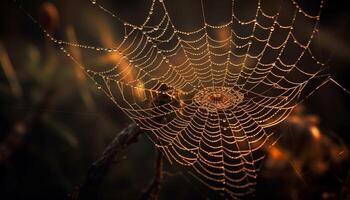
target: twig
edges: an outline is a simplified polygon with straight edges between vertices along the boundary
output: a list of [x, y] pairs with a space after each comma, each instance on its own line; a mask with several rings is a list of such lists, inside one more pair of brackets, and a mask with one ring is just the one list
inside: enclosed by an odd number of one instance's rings
[[[136, 141], [141, 132], [137, 125], [133, 123], [128, 126], [119, 133], [105, 150], [100, 158], [91, 165], [88, 170], [85, 180], [81, 186], [76, 188], [70, 195], [70, 200], [98, 200], [98, 195], [99, 187], [103, 181], [116, 155], [121, 152], [127, 147], [131, 144]], [[156, 168], [158, 169], [156, 175], [154, 182], [151, 186], [156, 185], [151, 188], [150, 196], [157, 198], [160, 188], [160, 183], [163, 176], [163, 171], [162, 158], [159, 152], [158, 154]], [[152, 99], [151, 99], [149, 103], [149, 107], [163, 105], [173, 100], [169, 95], [165, 94], [161, 94]], [[166, 85], [162, 85], [159, 91], [171, 91], [171, 88], [167, 87]], [[158, 120], [165, 120], [167, 119], [161, 118]]]
[[153, 179], [147, 190], [142, 194], [141, 199], [142, 200], [156, 200], [158, 199], [161, 187], [161, 184], [163, 180], [164, 175], [163, 170], [163, 159], [162, 154], [158, 149], [157, 152], [157, 156], [155, 166], [155, 174]]
[[104, 151], [101, 157], [97, 160], [89, 167], [85, 180], [81, 186], [75, 189], [75, 190], [71, 195], [71, 200], [85, 200], [89, 199], [94, 200], [98, 199], [98, 195], [99, 187], [103, 181], [107, 173], [117, 154], [121, 152], [131, 144], [137, 141], [137, 137], [141, 134], [141, 131], [135, 123], [132, 123], [125, 128], [120, 132], [117, 135]]

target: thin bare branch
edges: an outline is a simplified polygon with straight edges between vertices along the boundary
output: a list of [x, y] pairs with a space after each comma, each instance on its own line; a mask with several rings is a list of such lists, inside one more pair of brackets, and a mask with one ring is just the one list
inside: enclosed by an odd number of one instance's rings
[[159, 194], [161, 189], [161, 185], [163, 181], [164, 176], [163, 165], [163, 160], [162, 153], [158, 150], [157, 149], [157, 154], [155, 166], [155, 174], [153, 179], [149, 186], [144, 192], [141, 197], [141, 200], [158, 200]]
[[71, 195], [71, 200], [75, 200], [98, 199], [98, 195], [99, 187], [103, 181], [117, 154], [122, 152], [131, 144], [137, 141], [138, 137], [142, 132], [135, 123], [130, 124], [120, 132], [116, 136], [113, 140], [105, 149], [101, 157], [97, 160], [89, 167], [85, 180], [80, 187], [76, 188], [74, 192]]

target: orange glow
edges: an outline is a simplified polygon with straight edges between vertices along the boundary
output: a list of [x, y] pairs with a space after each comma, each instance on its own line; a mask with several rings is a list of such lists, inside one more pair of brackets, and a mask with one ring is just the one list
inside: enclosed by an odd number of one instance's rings
[[271, 158], [278, 159], [282, 159], [284, 156], [282, 152], [277, 147], [273, 146], [269, 149], [269, 154], [273, 157]]
[[[231, 32], [231, 30], [227, 28], [223, 28], [225, 29], [220, 29], [217, 31], [217, 35], [218, 39], [223, 41], [224, 40], [228, 38], [230, 38]], [[229, 49], [230, 46], [228, 44], [225, 48]]]
[[59, 26], [60, 22], [60, 18], [59, 13], [56, 6], [52, 3], [48, 2], [46, 2], [42, 4], [40, 10], [40, 22], [47, 31], [51, 32], [55, 30]]
[[[115, 64], [119, 63], [118, 64], [119, 73], [121, 73], [121, 77], [123, 77], [123, 80], [127, 82], [131, 82], [135, 80], [135, 78], [133, 74], [132, 64], [128, 61], [128, 59], [117, 52], [112, 52], [114, 53], [109, 53], [102, 57], [101, 61], [104, 62], [109, 63], [111, 62]], [[111, 47], [116, 46], [116, 41], [112, 34], [113, 32], [110, 28], [110, 26], [104, 22], [106, 20], [100, 20], [98, 21], [100, 22], [95, 25], [99, 28], [100, 38], [103, 45], [103, 46], [107, 47]]]
[[310, 129], [310, 131], [313, 137], [317, 140], [319, 140], [321, 136], [320, 130], [315, 126], [311, 126]]
[[301, 123], [301, 120], [299, 116], [290, 116], [289, 118], [290, 122], [297, 124]]
[[140, 80], [139, 82], [134, 89], [134, 94], [138, 99], [143, 100], [145, 99], [145, 96], [144, 85]]

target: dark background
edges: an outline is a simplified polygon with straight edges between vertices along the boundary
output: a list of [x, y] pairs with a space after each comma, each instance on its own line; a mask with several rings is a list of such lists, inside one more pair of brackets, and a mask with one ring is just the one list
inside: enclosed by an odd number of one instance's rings
[[[0, 38], [1, 52], [0, 75], [0, 199], [67, 199], [70, 192], [82, 182], [90, 164], [100, 156], [103, 150], [119, 131], [131, 121], [103, 94], [99, 92], [91, 80], [82, 77], [81, 72], [74, 70], [76, 66], [46, 39], [34, 23], [11, 1], [4, 0], [0, 4]], [[350, 141], [350, 95], [334, 84], [327, 84], [311, 96], [280, 128], [280, 132], [284, 134], [279, 144], [288, 157], [289, 162], [271, 155], [262, 169], [257, 188], [256, 199], [349, 199], [349, 169], [348, 152]], [[101, 199], [138, 199], [153, 177], [154, 169], [155, 151], [151, 142], [143, 134], [137, 142], [128, 148], [123, 158], [117, 160], [109, 172], [101, 188]], [[44, 25], [51, 29], [58, 36], [64, 37], [68, 27], [74, 27], [77, 36], [94, 45], [99, 45], [99, 37], [103, 37], [102, 33], [97, 31], [97, 27], [104, 24], [98, 20], [106, 19], [105, 23], [111, 27], [109, 31], [117, 29], [106, 16], [96, 9], [92, 9], [88, 1], [80, 0], [51, 1], [57, 10], [57, 14], [45, 6], [48, 1], [23, 1], [23, 7]], [[334, 1], [328, 0], [325, 4], [321, 20], [321, 28], [324, 32], [323, 48], [334, 52], [330, 65], [332, 76], [345, 88], [350, 89], [350, 10], [345, 1]], [[205, 199], [193, 184], [189, 182], [170, 168], [172, 175], [166, 176], [162, 186], [160, 199]], [[142, 11], [149, 5], [150, 1], [140, 1], [121, 0], [116, 2], [105, 1], [107, 6], [119, 9], [123, 17], [133, 16], [137, 19], [143, 16]], [[307, 121], [311, 118], [317, 118], [317, 126], [321, 131], [322, 141], [315, 141], [308, 136]], [[298, 163], [299, 169], [295, 169], [293, 164]], [[292, 117], [301, 120], [296, 123]], [[318, 170], [319, 164], [322, 169]], [[6, 63], [7, 59], [11, 64]]]

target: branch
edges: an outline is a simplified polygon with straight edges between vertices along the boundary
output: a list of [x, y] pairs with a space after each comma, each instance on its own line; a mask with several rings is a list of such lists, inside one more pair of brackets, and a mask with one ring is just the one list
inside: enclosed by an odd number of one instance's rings
[[161, 187], [161, 184], [163, 180], [164, 175], [163, 168], [163, 159], [162, 154], [158, 149], [157, 151], [157, 155], [155, 167], [155, 175], [151, 183], [146, 191], [142, 194], [141, 199], [142, 200], [156, 200], [158, 199]]
[[130, 145], [135, 142], [136, 142], [138, 137], [141, 133], [141, 131], [135, 123], [130, 124], [120, 132], [117, 135], [113, 140], [106, 148], [103, 153], [101, 157], [97, 160], [89, 167], [85, 180], [80, 187], [76, 188], [71, 195], [71, 200], [82, 200], [91, 199], [95, 200], [98, 199], [98, 193], [99, 187], [103, 181], [107, 173], [117, 154], [120, 153]]
[[[137, 125], [133, 123], [121, 131], [114, 139], [110, 145], [106, 148], [101, 157], [90, 166], [87, 173], [86, 178], [82, 185], [76, 188], [70, 195], [70, 200], [98, 200], [98, 195], [99, 187], [103, 181], [110, 167], [113, 162], [115, 156], [120, 153], [127, 147], [131, 144], [136, 141], [141, 132]], [[147, 199], [157, 199], [160, 188], [160, 183], [163, 177], [163, 166], [161, 154], [159, 151], [156, 162], [156, 174], [155, 178], [150, 187], [143, 196]], [[172, 99], [172, 97], [177, 97], [179, 92], [172, 89], [165, 85], [161, 85], [160, 91], [172, 92], [172, 96], [170, 96], [167, 94], [160, 94], [153, 99], [149, 100], [149, 107], [158, 106], [166, 104], [175, 101], [180, 107], [181, 105], [178, 98]], [[157, 120], [167, 120], [164, 118], [160, 118]]]

